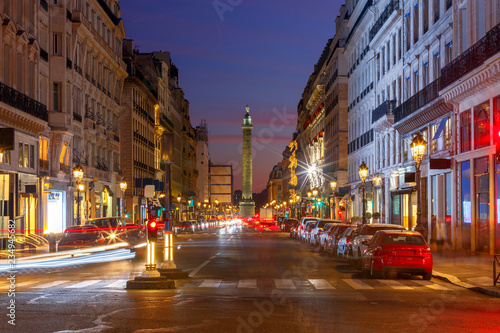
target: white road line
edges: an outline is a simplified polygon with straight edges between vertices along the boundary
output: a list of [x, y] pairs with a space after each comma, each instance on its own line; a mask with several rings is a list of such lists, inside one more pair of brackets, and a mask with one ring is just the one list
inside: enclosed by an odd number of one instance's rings
[[382, 283], [394, 289], [403, 290], [412, 290], [415, 289], [409, 286], [406, 286], [399, 282], [395, 280], [385, 280], [379, 279], [377, 281]]
[[92, 285], [101, 281], [102, 280], [88, 280], [79, 283], [64, 287], [67, 289], [71, 288], [72, 289], [78, 289], [86, 287]]
[[[447, 290], [452, 290], [448, 288], [440, 285], [438, 284], [428, 284], [423, 286], [435, 290], [442, 290], [440, 291]], [[418, 282], [420, 285], [420, 282], [425, 282], [423, 281], [415, 281], [413, 282]]]
[[277, 289], [296, 289], [296, 288], [291, 279], [274, 279], [274, 282]]
[[124, 279], [120, 279], [112, 283], [105, 286], [103, 287], [106, 288], [124, 288], [126, 285], [127, 280]]
[[189, 277], [193, 277], [205, 266], [209, 263], [210, 263], [210, 260], [207, 260], [195, 269], [189, 274]]
[[257, 281], [254, 279], [248, 279], [246, 280], [239, 280], [238, 284], [238, 288], [245, 288], [256, 289], [257, 287]]
[[343, 281], [353, 288], [357, 290], [369, 290], [374, 289], [374, 288], [365, 283], [360, 280], [348, 279], [343, 279]]
[[414, 283], [418, 284], [422, 286], [426, 286], [433, 285], [434, 283], [430, 281], [424, 280], [410, 280]]
[[71, 281], [63, 280], [58, 280], [60, 281], [56, 281], [49, 283], [37, 286], [31, 287], [33, 288], [40, 289], [44, 289], [52, 287], [69, 282]]
[[310, 279], [308, 280], [315, 288], [316, 289], [335, 289], [335, 287], [325, 280], [323, 279]]
[[493, 279], [489, 277], [477, 277], [473, 278], [468, 278], [467, 280], [473, 284], [476, 285], [486, 287], [492, 287], [493, 285]]
[[207, 279], [203, 281], [203, 283], [198, 287], [207, 288], [218, 288], [220, 285], [221, 284], [221, 280], [219, 280]]

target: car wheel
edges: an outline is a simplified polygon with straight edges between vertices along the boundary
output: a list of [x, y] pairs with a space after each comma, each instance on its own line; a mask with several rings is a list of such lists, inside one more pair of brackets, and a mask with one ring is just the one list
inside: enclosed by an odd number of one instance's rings
[[423, 279], [428, 281], [431, 280], [432, 276], [432, 273], [426, 273], [422, 275]]

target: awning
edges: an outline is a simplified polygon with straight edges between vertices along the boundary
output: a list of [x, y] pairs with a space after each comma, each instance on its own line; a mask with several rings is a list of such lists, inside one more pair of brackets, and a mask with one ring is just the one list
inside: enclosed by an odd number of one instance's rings
[[435, 140], [439, 138], [446, 125], [447, 120], [451, 117], [448, 116], [444, 118], [443, 118], [432, 140]]
[[340, 201], [339, 200], [339, 205], [344, 204], [349, 204], [350, 206], [351, 202], [351, 197], [352, 197], [350, 193], [349, 193], [345, 195], [344, 195]]

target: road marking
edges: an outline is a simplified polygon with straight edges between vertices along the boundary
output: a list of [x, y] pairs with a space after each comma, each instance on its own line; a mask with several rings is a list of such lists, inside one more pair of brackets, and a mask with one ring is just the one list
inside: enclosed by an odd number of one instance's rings
[[335, 287], [325, 280], [323, 279], [310, 279], [308, 280], [315, 288], [316, 289], [335, 289]]
[[238, 288], [245, 288], [256, 289], [257, 287], [257, 281], [254, 279], [248, 279], [246, 280], [239, 280], [238, 284]]
[[376, 280], [394, 289], [403, 290], [413, 290], [413, 288], [409, 286], [406, 286], [399, 282], [395, 280], [385, 280], [379, 279], [380, 280]]
[[369, 290], [374, 289], [374, 288], [365, 283], [360, 280], [348, 279], [344, 279], [342, 280], [353, 288], [359, 290]]
[[488, 277], [476, 277], [474, 278], [468, 278], [467, 280], [473, 284], [485, 287], [492, 287], [493, 285], [493, 279]]
[[106, 288], [124, 288], [126, 285], [127, 280], [124, 279], [120, 279], [112, 283], [105, 286], [103, 287]]
[[274, 282], [277, 289], [296, 289], [296, 288], [292, 280], [290, 279], [274, 279]]
[[220, 285], [222, 280], [219, 280], [207, 279], [203, 281], [203, 283], [198, 287], [211, 288], [218, 288]]
[[72, 285], [64, 287], [67, 289], [71, 288], [72, 289], [78, 289], [86, 287], [92, 285], [101, 281], [102, 280], [88, 280]]
[[448, 288], [437, 284], [432, 284], [434, 285], [426, 285], [426, 287], [427, 287], [434, 290], [452, 290]]
[[189, 274], [189, 277], [193, 277], [205, 266], [209, 263], [210, 263], [210, 260], [207, 260], [195, 269]]
[[37, 286], [32, 287], [32, 288], [43, 289], [49, 288], [52, 287], [69, 282], [70, 281], [64, 280], [58, 280], [60, 281], [56, 281], [49, 283]]

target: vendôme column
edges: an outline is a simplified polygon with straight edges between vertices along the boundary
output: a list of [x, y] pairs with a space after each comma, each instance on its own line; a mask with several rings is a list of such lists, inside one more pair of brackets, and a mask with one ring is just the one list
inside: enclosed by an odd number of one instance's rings
[[249, 107], [247, 104], [246, 109], [246, 113], [243, 119], [242, 129], [243, 131], [242, 165], [242, 199], [240, 202], [240, 216], [246, 218], [253, 217], [255, 212], [255, 204], [253, 200], [252, 187], [252, 131], [253, 127], [249, 111]]

